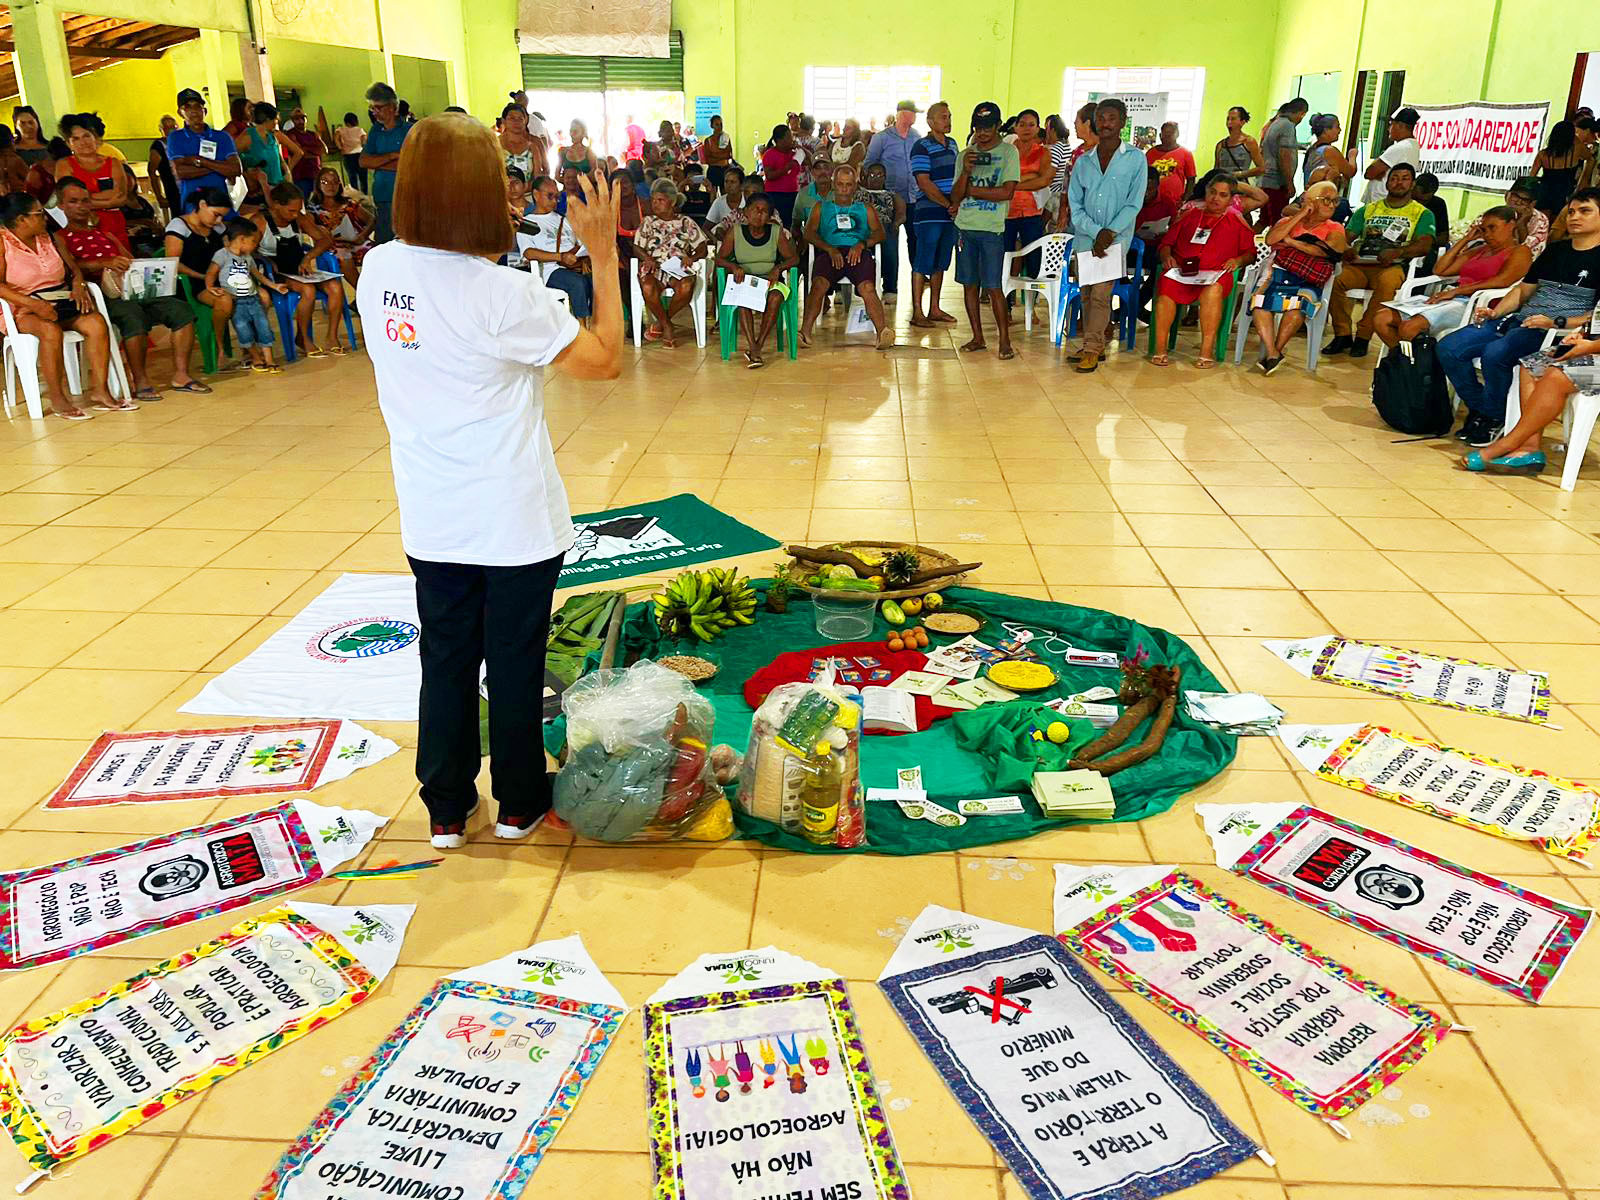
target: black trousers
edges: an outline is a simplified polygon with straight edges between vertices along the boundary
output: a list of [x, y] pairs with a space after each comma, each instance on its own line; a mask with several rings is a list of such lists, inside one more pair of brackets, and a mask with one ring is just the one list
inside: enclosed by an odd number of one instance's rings
[[421, 685], [417, 761], [422, 798], [435, 825], [460, 824], [476, 800], [476, 780], [481, 768], [479, 713], [479, 667], [487, 662], [492, 789], [501, 816], [521, 822], [549, 810], [551, 799], [541, 734], [545, 654], [552, 603], [561, 564], [560, 556], [527, 566], [501, 567], [429, 562], [407, 557], [414, 575], [420, 620]]

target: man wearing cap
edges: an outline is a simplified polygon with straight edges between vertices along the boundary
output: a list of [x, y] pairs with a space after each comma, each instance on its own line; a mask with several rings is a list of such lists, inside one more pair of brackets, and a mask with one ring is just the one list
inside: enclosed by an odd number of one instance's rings
[[190, 195], [203, 188], [213, 188], [227, 192], [229, 181], [241, 176], [242, 168], [233, 139], [224, 131], [212, 129], [206, 122], [207, 107], [201, 92], [192, 88], [184, 88], [177, 94], [176, 103], [184, 124], [166, 135], [166, 155], [179, 184], [178, 206], [173, 212], [174, 217], [185, 208]]
[[1010, 341], [1009, 316], [1003, 292], [1004, 228], [1010, 202], [1021, 176], [1019, 151], [1000, 137], [1001, 110], [994, 102], [982, 102], [972, 111], [970, 143], [960, 157], [950, 199], [959, 205], [954, 221], [960, 237], [956, 267], [957, 281], [963, 285], [965, 309], [974, 335], [961, 349], [972, 353], [985, 348], [979, 290], [987, 293], [998, 328], [999, 358], [1009, 359], [1015, 356]]
[[377, 245], [392, 240], [391, 207], [400, 150], [413, 124], [400, 119], [397, 92], [385, 82], [373, 83], [365, 94], [374, 120], [360, 159], [360, 166], [371, 173], [371, 196], [376, 214], [374, 240]]
[[1368, 206], [1383, 201], [1388, 192], [1387, 181], [1391, 168], [1399, 164], [1419, 164], [1422, 157], [1419, 144], [1413, 135], [1421, 116], [1415, 108], [1403, 107], [1395, 112], [1390, 119], [1388, 129], [1390, 144], [1365, 170], [1364, 177], [1367, 182], [1362, 202]]
[[[905, 99], [898, 102], [893, 125], [873, 134], [862, 168], [881, 162], [885, 169], [887, 188], [904, 199], [908, 212], [912, 209], [921, 192], [911, 167], [911, 154], [920, 136], [914, 128], [917, 107], [913, 100]], [[883, 293], [893, 296], [897, 291], [899, 257], [897, 237], [890, 237], [885, 244], [882, 274]], [[914, 225], [906, 224], [908, 253], [915, 257], [916, 241]]]
[[[1074, 255], [1089, 251], [1096, 257], [1105, 257], [1114, 245], [1121, 245], [1126, 255], [1143, 201], [1149, 168], [1144, 154], [1120, 138], [1127, 119], [1125, 103], [1113, 96], [1100, 100], [1093, 116], [1098, 143], [1074, 165], [1068, 186]], [[1083, 341], [1075, 370], [1082, 373], [1095, 371], [1104, 353], [1115, 281], [1109, 280], [1082, 287]]]

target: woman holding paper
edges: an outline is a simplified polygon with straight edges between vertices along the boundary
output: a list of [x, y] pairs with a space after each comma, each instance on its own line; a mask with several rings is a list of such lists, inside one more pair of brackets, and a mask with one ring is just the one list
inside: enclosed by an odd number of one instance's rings
[[1518, 240], [1518, 212], [1507, 205], [1486, 210], [1437, 262], [1434, 273], [1442, 277], [1459, 276], [1457, 283], [1416, 302], [1423, 305], [1420, 311], [1406, 312], [1385, 304], [1375, 318], [1374, 331], [1390, 350], [1425, 333], [1440, 338], [1465, 324], [1474, 304], [1470, 297], [1480, 291], [1506, 287], [1523, 279], [1532, 264], [1532, 251]]
[[[645, 341], [661, 340], [668, 349], [675, 348], [673, 320], [693, 299], [695, 265], [706, 249], [705, 237], [694, 220], [678, 213], [681, 196], [671, 179], [657, 179], [650, 188], [650, 214], [641, 221], [634, 238], [640, 288], [646, 308], [656, 322], [645, 332]], [[663, 296], [669, 291], [672, 297], [669, 305]]]
[[1199, 304], [1200, 350], [1196, 365], [1203, 370], [1216, 366], [1212, 356], [1223, 303], [1233, 287], [1232, 271], [1255, 259], [1254, 233], [1233, 206], [1234, 182], [1228, 174], [1217, 171], [1207, 186], [1204, 203], [1181, 214], [1159, 242], [1161, 273], [1155, 304], [1155, 354], [1151, 361], [1160, 368], [1169, 365], [1168, 348], [1178, 304]]
[[436, 849], [460, 848], [478, 799], [480, 667], [487, 665], [489, 741], [498, 838], [524, 839], [551, 805], [541, 738], [544, 659], [553, 592], [575, 531], [542, 409], [542, 369], [551, 365], [576, 379], [613, 380], [619, 376], [623, 336], [615, 253], [616, 199], [580, 176], [583, 203], [572, 204], [567, 220], [594, 259], [595, 319], [583, 330], [539, 280], [495, 264], [514, 244], [506, 214], [504, 152], [488, 128], [465, 114], [442, 113], [414, 125], [399, 154], [392, 213], [396, 238], [366, 255], [359, 292], [382, 415], [389, 431], [402, 541], [417, 582], [421, 671], [417, 771]]
[[[304, 200], [295, 184], [285, 179], [268, 190], [266, 206], [249, 217], [263, 233], [257, 255], [271, 263], [279, 280], [285, 283], [297, 298], [295, 317], [298, 347], [307, 358], [320, 358], [329, 353], [342, 356], [347, 350], [341, 343], [340, 327], [345, 301], [342, 278], [317, 270], [317, 257], [333, 248], [333, 237], [304, 211]], [[316, 296], [320, 290], [326, 301], [328, 351], [316, 345], [311, 330]]]
[[769, 287], [758, 328], [754, 309], [740, 307], [739, 318], [746, 342], [744, 354], [750, 370], [765, 366], [761, 351], [783, 304], [790, 295], [787, 272], [799, 262], [788, 232], [774, 222], [771, 200], [764, 194], [757, 194], [748, 201], [742, 211], [744, 222], [732, 224], [724, 236], [715, 264], [727, 271], [733, 283], [742, 285], [748, 275], [764, 279]]

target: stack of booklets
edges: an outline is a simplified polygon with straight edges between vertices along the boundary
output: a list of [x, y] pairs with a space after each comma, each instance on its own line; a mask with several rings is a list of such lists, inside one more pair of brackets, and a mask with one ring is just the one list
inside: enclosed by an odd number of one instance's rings
[[1107, 820], [1115, 815], [1115, 804], [1108, 778], [1088, 768], [1055, 772], [1037, 772], [1031, 781], [1034, 797], [1047, 817], [1089, 820]]
[[1272, 702], [1257, 693], [1213, 693], [1189, 690], [1184, 692], [1187, 716], [1218, 731], [1238, 736], [1271, 736], [1276, 734], [1280, 723], [1286, 714]]

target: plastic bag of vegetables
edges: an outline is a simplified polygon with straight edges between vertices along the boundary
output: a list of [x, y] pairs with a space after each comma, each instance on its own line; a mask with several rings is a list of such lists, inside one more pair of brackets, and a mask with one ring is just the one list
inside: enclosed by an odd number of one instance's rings
[[[581, 835], [603, 841], [723, 840], [733, 833], [731, 808], [716, 779], [722, 773], [730, 777], [738, 768], [726, 765], [735, 755], [726, 747], [712, 748], [713, 709], [685, 677], [646, 659], [624, 670], [599, 670], [577, 681], [562, 699], [567, 721], [568, 757], [556, 776], [553, 802], [556, 815]], [[722, 766], [713, 769], [713, 752]]]

